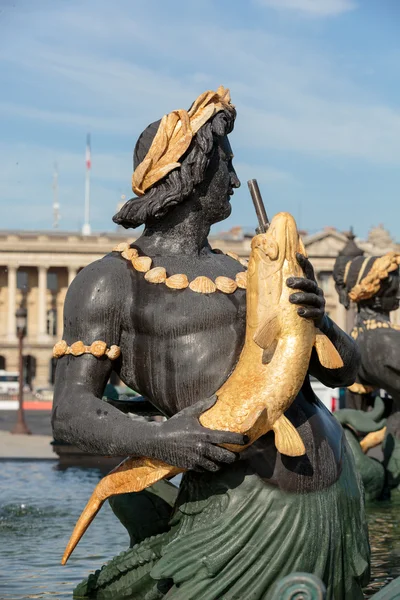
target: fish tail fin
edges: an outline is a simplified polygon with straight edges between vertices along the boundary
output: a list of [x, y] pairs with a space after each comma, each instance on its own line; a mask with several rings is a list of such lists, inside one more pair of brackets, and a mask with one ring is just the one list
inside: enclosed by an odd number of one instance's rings
[[318, 355], [319, 360], [322, 366], [329, 369], [337, 369], [343, 367], [344, 365], [343, 361], [339, 353], [331, 341], [327, 337], [327, 336], [318, 329], [316, 331], [316, 337], [314, 345]]
[[275, 434], [275, 445], [280, 453], [289, 456], [303, 456], [306, 452], [304, 444], [299, 434], [294, 426], [283, 413], [280, 418], [275, 422], [272, 428]]
[[78, 520], [66, 548], [60, 564], [65, 565], [76, 546], [83, 535], [99, 511], [105, 500], [106, 499], [101, 499], [96, 496], [96, 490], [95, 490]]
[[76, 546], [101, 508], [105, 500], [112, 496], [132, 492], [139, 492], [160, 480], [168, 476], [174, 476], [183, 471], [183, 470], [156, 459], [136, 457], [128, 457], [103, 478], [96, 486], [85, 508], [79, 518], [74, 529], [63, 556], [61, 564], [65, 565]]

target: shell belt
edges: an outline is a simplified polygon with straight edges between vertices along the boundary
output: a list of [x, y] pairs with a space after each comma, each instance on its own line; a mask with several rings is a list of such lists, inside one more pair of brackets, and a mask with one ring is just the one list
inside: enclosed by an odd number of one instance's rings
[[[222, 276], [217, 277], [214, 281], [204, 276], [199, 276], [190, 282], [185, 274], [176, 274], [168, 277], [164, 267], [157, 267], [151, 268], [152, 258], [145, 256], [139, 256], [138, 251], [130, 246], [127, 241], [116, 246], [113, 251], [120, 252], [122, 257], [130, 261], [134, 269], [139, 272], [143, 272], [145, 280], [153, 284], [164, 284], [171, 289], [184, 289], [188, 287], [194, 292], [206, 294], [214, 293], [218, 291], [227, 294], [233, 294], [238, 288], [247, 289], [247, 273], [243, 271], [237, 273], [235, 280]], [[53, 358], [60, 358], [65, 355], [80, 356], [84, 354], [91, 354], [98, 358], [106, 356], [111, 360], [116, 360], [120, 355], [120, 346], [112, 345], [109, 349], [105, 342], [97, 340], [89, 346], [80, 341], [75, 342], [70, 347], [65, 340], [60, 340], [53, 348]], [[228, 252], [225, 254], [238, 261], [243, 266], [247, 267], [248, 262], [234, 253]], [[222, 254], [222, 251], [215, 249], [213, 253]]]

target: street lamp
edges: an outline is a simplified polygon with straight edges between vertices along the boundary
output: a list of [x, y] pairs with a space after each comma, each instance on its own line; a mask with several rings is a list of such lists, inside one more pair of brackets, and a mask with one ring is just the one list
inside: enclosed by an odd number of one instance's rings
[[19, 398], [18, 396], [19, 403], [17, 415], [17, 421], [11, 433], [16, 434], [31, 434], [31, 432], [27, 426], [25, 421], [23, 405], [23, 388], [24, 384], [23, 379], [23, 339], [26, 333], [27, 315], [27, 310], [23, 307], [19, 307], [16, 312], [16, 317], [17, 335], [19, 342]]

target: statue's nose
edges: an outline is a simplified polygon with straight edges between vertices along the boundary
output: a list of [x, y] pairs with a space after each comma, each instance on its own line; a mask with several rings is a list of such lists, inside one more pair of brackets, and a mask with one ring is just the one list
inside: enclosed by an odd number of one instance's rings
[[230, 175], [231, 183], [232, 187], [237, 188], [239, 188], [241, 184], [241, 183], [234, 169], [232, 169]]

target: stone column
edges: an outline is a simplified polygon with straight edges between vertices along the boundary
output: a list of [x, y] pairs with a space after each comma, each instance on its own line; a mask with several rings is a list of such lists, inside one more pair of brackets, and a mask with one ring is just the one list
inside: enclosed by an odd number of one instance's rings
[[39, 266], [38, 269], [38, 341], [47, 341], [48, 336], [47, 333], [47, 266]]
[[69, 266], [68, 269], [68, 287], [70, 286], [73, 280], [76, 276], [77, 272], [77, 269], [78, 268]]
[[8, 266], [8, 310], [7, 333], [7, 337], [9, 341], [14, 341], [17, 339], [16, 334], [16, 319], [15, 315], [16, 311], [16, 301], [17, 279], [17, 267], [13, 266]]

